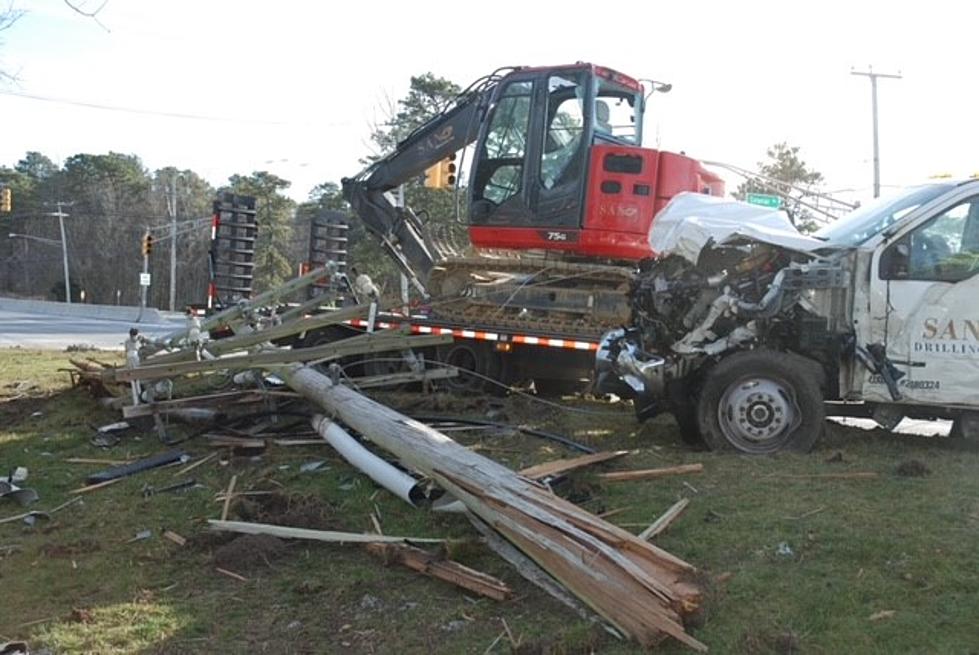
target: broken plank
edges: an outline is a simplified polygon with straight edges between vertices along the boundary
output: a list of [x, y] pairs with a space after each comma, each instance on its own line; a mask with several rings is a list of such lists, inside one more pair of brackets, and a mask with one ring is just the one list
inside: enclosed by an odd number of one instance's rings
[[521, 470], [520, 474], [533, 479], [539, 479], [556, 476], [579, 468], [616, 459], [628, 454], [626, 450], [593, 453], [572, 458], [561, 459], [532, 466]]
[[181, 535], [173, 531], [169, 530], [165, 530], [162, 534], [163, 537], [179, 546], [183, 546], [187, 544], [187, 539]]
[[372, 543], [365, 546], [370, 553], [381, 558], [387, 563], [395, 562], [419, 572], [450, 583], [477, 594], [501, 601], [511, 598], [513, 594], [512, 589], [501, 580], [448, 559], [443, 559], [424, 550], [407, 545], [386, 543]]
[[195, 469], [218, 456], [220, 452], [214, 452], [192, 463], [176, 472], [173, 477], [179, 477]]
[[643, 480], [669, 476], [703, 472], [703, 464], [699, 463], [695, 463], [661, 468], [617, 471], [599, 474], [598, 478], [609, 482]]
[[130, 463], [135, 460], [119, 460], [95, 458], [68, 458], [64, 460], [66, 463], [79, 464], [84, 464], [116, 466], [125, 465]]
[[232, 476], [225, 494], [221, 515], [221, 521], [226, 521], [229, 511], [231, 502], [234, 497], [234, 491], [237, 480], [237, 474], [232, 475]]
[[123, 418], [132, 418], [152, 415], [156, 413], [165, 413], [170, 410], [189, 406], [209, 404], [219, 404], [233, 402], [239, 403], [252, 402], [260, 402], [264, 399], [262, 393], [252, 390], [227, 392], [162, 401], [127, 406], [123, 407]]
[[679, 517], [689, 504], [689, 499], [683, 498], [673, 505], [649, 526], [639, 534], [639, 538], [647, 541], [652, 539], [667, 529], [671, 523]]
[[212, 529], [247, 534], [263, 534], [290, 539], [303, 539], [335, 543], [443, 543], [445, 539], [433, 538], [421, 538], [345, 532], [316, 530], [266, 524], [231, 521], [223, 521], [209, 520]]
[[82, 494], [91, 492], [121, 481], [126, 478], [119, 477], [95, 484], [88, 485], [83, 487], [77, 488], [68, 492], [72, 494]]

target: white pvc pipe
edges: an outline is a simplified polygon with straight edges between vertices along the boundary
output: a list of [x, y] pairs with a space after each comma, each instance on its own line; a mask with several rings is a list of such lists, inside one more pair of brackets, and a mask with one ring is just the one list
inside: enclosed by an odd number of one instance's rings
[[362, 471], [378, 484], [413, 506], [427, 500], [426, 496], [417, 481], [412, 477], [371, 452], [363, 446], [342, 428], [325, 416], [317, 414], [312, 419], [312, 427], [352, 465]]

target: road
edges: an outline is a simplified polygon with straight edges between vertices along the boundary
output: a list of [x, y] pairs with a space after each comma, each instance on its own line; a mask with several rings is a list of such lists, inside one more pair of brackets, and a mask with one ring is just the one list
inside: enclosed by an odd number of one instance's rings
[[0, 348], [13, 347], [63, 349], [71, 345], [82, 344], [93, 346], [100, 349], [112, 349], [121, 350], [130, 327], [136, 326], [147, 336], [169, 332], [183, 326], [184, 321], [160, 324], [137, 324], [124, 321], [71, 317], [42, 314], [33, 314], [0, 310]]

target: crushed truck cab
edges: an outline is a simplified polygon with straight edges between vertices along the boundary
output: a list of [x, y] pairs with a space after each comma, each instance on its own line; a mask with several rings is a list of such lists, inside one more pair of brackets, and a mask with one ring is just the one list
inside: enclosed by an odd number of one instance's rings
[[699, 194], [680, 194], [656, 217], [648, 238], [656, 257], [642, 262], [629, 292], [631, 319], [627, 325], [604, 335], [596, 360], [597, 389], [633, 399], [641, 420], [666, 411], [674, 414], [685, 438], [714, 448], [753, 453], [809, 449], [823, 431], [826, 413], [870, 416], [884, 427], [894, 427], [904, 416], [953, 419], [953, 434], [975, 433], [979, 413], [979, 181], [924, 185], [866, 206], [811, 235], [799, 234], [782, 212]]

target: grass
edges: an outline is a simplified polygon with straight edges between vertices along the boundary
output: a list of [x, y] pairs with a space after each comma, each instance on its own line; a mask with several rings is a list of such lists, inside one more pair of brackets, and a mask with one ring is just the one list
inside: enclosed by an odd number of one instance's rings
[[[0, 640], [23, 639], [57, 653], [482, 653], [508, 626], [520, 648], [501, 637], [492, 653], [635, 653], [637, 649], [604, 636], [517, 576], [510, 567], [479, 547], [459, 554], [466, 564], [503, 578], [515, 589], [516, 599], [504, 603], [472, 599], [453, 587], [400, 568], [389, 568], [357, 548], [297, 542], [266, 563], [238, 570], [246, 583], [216, 572], [213, 556], [221, 541], [208, 534], [204, 522], [221, 512], [213, 497], [237, 474], [239, 489], [268, 488], [271, 480], [292, 492], [321, 498], [338, 528], [367, 531], [374, 510], [389, 534], [467, 538], [474, 533], [462, 518], [412, 510], [369, 482], [322, 446], [270, 449], [259, 458], [237, 457], [220, 464], [215, 459], [191, 473], [204, 486], [185, 493], [142, 497], [143, 484], [162, 486], [173, 481], [173, 468], [146, 472], [85, 496], [84, 501], [31, 528], [19, 522], [0, 524]], [[583, 414], [515, 399], [503, 403], [504, 419], [560, 432], [601, 448], [630, 448], [636, 452], [606, 468], [639, 468], [702, 461], [706, 471], [698, 476], [601, 485], [589, 473], [573, 479], [574, 496], [594, 512], [628, 507], [608, 520], [638, 532], [680, 497], [692, 498], [690, 508], [656, 543], [701, 568], [709, 588], [704, 622], [694, 633], [716, 653], [979, 653], [979, 458], [975, 445], [834, 427], [812, 454], [754, 458], [692, 452], [679, 443], [669, 418], [637, 426], [628, 410], [579, 400], [569, 404], [602, 414]], [[152, 430], [133, 432], [108, 451], [89, 445], [94, 426], [118, 420], [118, 413], [100, 408], [85, 390], [69, 388], [66, 353], [0, 350], [0, 468], [29, 467], [29, 484], [41, 494], [38, 510], [56, 506], [98, 466], [66, 463], [67, 457], [131, 458], [162, 450]], [[515, 468], [571, 454], [560, 446], [517, 434], [454, 432], [452, 436]], [[431, 413], [485, 415], [487, 401], [387, 394], [386, 402]], [[875, 471], [877, 479], [846, 481], [784, 477], [847, 471]], [[896, 475], [898, 465], [912, 459], [922, 462], [931, 474], [914, 478]], [[327, 471], [298, 473], [301, 462], [326, 459]], [[160, 537], [165, 528], [190, 538], [183, 548]], [[13, 502], [0, 501], [0, 518], [21, 511]], [[204, 443], [185, 444], [196, 457], [211, 452]], [[668, 641], [657, 650], [664, 654], [684, 651]], [[150, 540], [129, 541], [143, 529], [153, 530]], [[869, 617], [886, 609], [894, 614], [872, 622]], [[843, 462], [826, 462], [839, 451]]]

